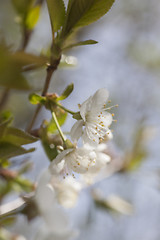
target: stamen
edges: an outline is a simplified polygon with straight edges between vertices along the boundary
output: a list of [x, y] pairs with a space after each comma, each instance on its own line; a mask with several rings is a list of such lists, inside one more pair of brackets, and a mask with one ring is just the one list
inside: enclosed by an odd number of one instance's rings
[[115, 105], [114, 105], [108, 108], [103, 109], [105, 110], [109, 110], [115, 107], [118, 107], [118, 104], [117, 104]]

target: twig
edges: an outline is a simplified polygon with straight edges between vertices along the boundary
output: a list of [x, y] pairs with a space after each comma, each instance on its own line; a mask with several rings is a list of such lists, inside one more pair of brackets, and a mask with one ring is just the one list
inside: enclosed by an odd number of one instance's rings
[[[41, 95], [44, 96], [46, 95], [50, 84], [51, 79], [53, 74], [56, 70], [59, 64], [60, 60], [60, 58], [56, 60], [51, 64], [53, 65], [49, 65], [47, 69], [47, 73], [46, 77], [45, 82], [42, 93]], [[42, 107], [42, 105], [38, 105], [36, 109], [33, 117], [30, 123], [26, 129], [27, 132], [31, 133], [31, 130], [35, 122], [40, 111]]]
[[0, 109], [1, 111], [4, 107], [8, 99], [9, 95], [9, 88], [5, 88], [2, 95], [0, 102]]

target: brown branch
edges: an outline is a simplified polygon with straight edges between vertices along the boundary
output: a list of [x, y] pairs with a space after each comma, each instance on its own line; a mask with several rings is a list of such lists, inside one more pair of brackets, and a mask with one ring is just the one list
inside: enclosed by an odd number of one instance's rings
[[8, 99], [10, 90], [9, 88], [5, 88], [2, 94], [2, 96], [0, 100], [0, 109], [1, 111], [4, 107]]
[[[60, 58], [56, 60], [51, 64], [53, 65], [49, 65], [47, 69], [47, 73], [44, 86], [42, 92], [42, 94], [40, 95], [44, 96], [46, 95], [50, 84], [51, 79], [53, 74], [56, 70], [60, 62], [61, 56]], [[26, 131], [30, 133], [31, 133], [31, 130], [35, 122], [40, 111], [42, 107], [42, 105], [38, 105], [36, 109], [32, 119], [29, 125], [27, 126]]]

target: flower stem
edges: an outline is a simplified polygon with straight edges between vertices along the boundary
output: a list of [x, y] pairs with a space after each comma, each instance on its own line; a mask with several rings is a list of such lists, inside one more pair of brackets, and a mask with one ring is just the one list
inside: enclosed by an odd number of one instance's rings
[[52, 112], [52, 116], [58, 130], [61, 137], [64, 143], [66, 140], [66, 138], [63, 133], [57, 119], [55, 112]]
[[57, 102], [55, 102], [56, 105], [65, 111], [73, 115], [77, 112], [74, 112], [66, 108]]

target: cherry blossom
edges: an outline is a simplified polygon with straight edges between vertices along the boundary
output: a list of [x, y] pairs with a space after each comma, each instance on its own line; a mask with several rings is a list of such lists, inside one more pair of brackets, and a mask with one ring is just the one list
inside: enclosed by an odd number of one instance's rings
[[88, 143], [91, 145], [95, 146], [100, 143], [101, 140], [105, 137], [107, 133], [110, 135], [109, 125], [110, 126], [112, 122], [112, 114], [106, 111], [110, 109], [106, 107], [106, 104], [109, 94], [107, 90], [102, 88], [102, 89], [97, 90], [95, 94], [87, 99], [80, 107], [80, 114], [82, 118], [82, 119], [77, 121], [73, 126], [71, 130], [71, 137], [73, 141], [76, 141], [82, 136], [84, 143]]

